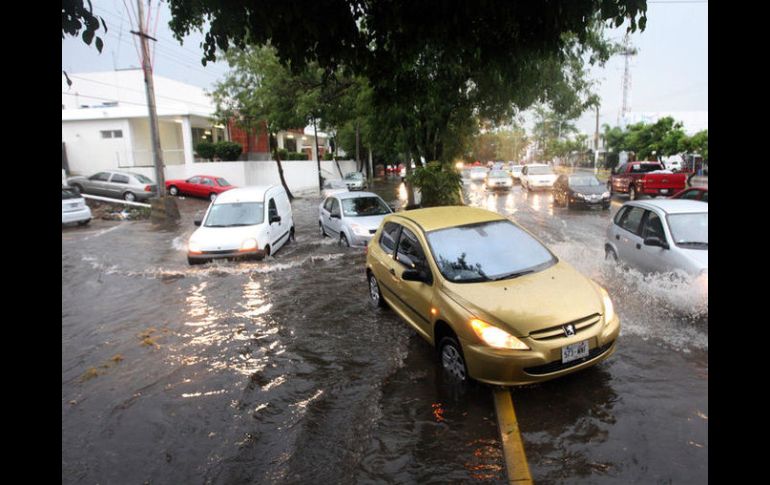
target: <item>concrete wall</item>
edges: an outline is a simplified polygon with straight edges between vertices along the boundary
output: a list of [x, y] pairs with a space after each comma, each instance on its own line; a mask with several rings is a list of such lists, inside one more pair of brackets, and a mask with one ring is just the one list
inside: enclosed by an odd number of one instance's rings
[[[90, 175], [99, 171], [116, 169], [130, 160], [131, 147], [126, 128], [125, 120], [94, 120], [92, 121], [62, 121], [62, 140], [66, 145], [67, 156], [70, 174]], [[123, 138], [102, 138], [101, 134], [102, 130], [122, 130]]]
[[[177, 179], [184, 179], [197, 175], [209, 175], [222, 177], [232, 184], [238, 186], [281, 184], [276, 163], [272, 161], [255, 161], [249, 162], [237, 161], [230, 162], [196, 163], [188, 165], [166, 165], [165, 170], [166, 180]], [[291, 191], [301, 191], [317, 189], [318, 185], [318, 178], [317, 165], [315, 161], [282, 161], [284, 176]], [[322, 173], [327, 180], [340, 178], [333, 161], [322, 162]], [[143, 174], [155, 180], [154, 169], [150, 167], [134, 167], [126, 170]], [[340, 167], [345, 174], [355, 170], [355, 161], [339, 161]], [[333, 167], [332, 177], [325, 172]]]

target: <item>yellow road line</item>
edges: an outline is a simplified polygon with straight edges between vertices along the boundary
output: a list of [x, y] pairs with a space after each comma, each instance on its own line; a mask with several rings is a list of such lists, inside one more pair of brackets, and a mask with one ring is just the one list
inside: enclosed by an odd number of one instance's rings
[[503, 450], [504, 459], [508, 477], [508, 482], [512, 484], [533, 484], [526, 457], [509, 389], [498, 388], [493, 391], [496, 412]]

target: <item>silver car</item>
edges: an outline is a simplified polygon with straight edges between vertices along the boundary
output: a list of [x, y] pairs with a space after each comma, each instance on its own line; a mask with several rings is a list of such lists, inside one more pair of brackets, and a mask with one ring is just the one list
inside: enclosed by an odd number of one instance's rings
[[364, 175], [360, 172], [349, 172], [343, 179], [349, 190], [363, 190], [368, 188]]
[[366, 246], [378, 228], [383, 218], [394, 211], [376, 194], [368, 192], [347, 192], [337, 194], [327, 197], [319, 207], [319, 229], [322, 237], [330, 236], [336, 238], [340, 244], [347, 246]]
[[130, 172], [114, 171], [103, 171], [89, 177], [79, 176], [67, 178], [67, 185], [82, 193], [120, 199], [130, 201], [141, 201], [157, 196], [157, 184], [144, 175]]
[[616, 214], [607, 230], [607, 240], [605, 244], [605, 251], [607, 258], [620, 261], [645, 273], [682, 271], [697, 277], [708, 274], [708, 204], [696, 201], [676, 199], [648, 200], [626, 202]]
[[504, 170], [498, 170], [492, 169], [487, 175], [485, 183], [487, 190], [510, 190], [513, 185], [513, 180], [508, 172]]

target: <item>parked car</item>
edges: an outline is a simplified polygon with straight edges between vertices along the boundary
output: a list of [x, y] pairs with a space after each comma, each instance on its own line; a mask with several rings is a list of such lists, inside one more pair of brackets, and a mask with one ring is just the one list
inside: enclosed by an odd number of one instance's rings
[[667, 272], [680, 270], [695, 276], [708, 273], [708, 205], [697, 201], [670, 199], [656, 200], [632, 201], [626, 202], [616, 214], [608, 228], [605, 252], [608, 259], [622, 262], [643, 272]]
[[200, 227], [190, 236], [188, 247], [188, 264], [198, 264], [219, 258], [252, 258], [261, 259], [276, 252], [289, 241], [294, 239], [294, 224], [291, 206], [286, 191], [281, 185], [237, 188], [224, 192], [211, 203], [203, 219], [195, 221], [195, 225]]
[[521, 175], [523, 167], [524, 166], [518, 165], [511, 165], [509, 171], [511, 176], [514, 182], [520, 182]]
[[669, 198], [674, 199], [682, 199], [697, 200], [708, 203], [708, 189], [705, 187], [691, 187], [678, 192]]
[[368, 248], [366, 269], [370, 301], [377, 306], [388, 305], [438, 351], [444, 369], [460, 381], [469, 378], [495, 385], [517, 385], [548, 380], [592, 366], [610, 356], [615, 349], [621, 325], [606, 291], [556, 256], [537, 239], [521, 227], [494, 212], [464, 206], [460, 207], [440, 207], [401, 212], [385, 217]]
[[365, 190], [368, 186], [364, 177], [363, 173], [359, 172], [351, 172], [346, 174], [343, 180], [346, 184], [349, 190]]
[[348, 192], [348, 187], [347, 183], [343, 180], [331, 180], [325, 181], [323, 186], [322, 195], [325, 198], [338, 193]]
[[557, 177], [551, 166], [544, 164], [531, 164], [523, 166], [520, 179], [522, 187], [528, 190], [543, 189], [552, 189]]
[[487, 168], [483, 166], [475, 166], [471, 168], [470, 177], [472, 181], [481, 181], [485, 180], [488, 172]]
[[565, 207], [569, 209], [576, 206], [591, 207], [601, 207], [607, 210], [610, 206], [610, 194], [605, 185], [597, 179], [595, 175], [586, 173], [575, 173], [568, 175], [560, 175], [557, 179], [553, 187], [554, 203]]
[[103, 171], [89, 177], [79, 176], [70, 177], [67, 181], [68, 185], [81, 193], [121, 199], [129, 201], [141, 201], [157, 196], [157, 185], [149, 178], [141, 174], [129, 172], [113, 171]]
[[485, 183], [487, 190], [509, 190], [513, 187], [513, 182], [511, 177], [507, 171], [500, 169], [502, 170], [491, 170], [487, 175]]
[[608, 183], [608, 188], [612, 194], [619, 193], [627, 193], [630, 200], [634, 200], [641, 194], [653, 196], [667, 196], [675, 193], [685, 188], [687, 181], [687, 175], [683, 173], [675, 173], [666, 170], [660, 162], [628, 162], [613, 170]]
[[173, 196], [184, 195], [208, 198], [213, 201], [217, 196], [223, 192], [236, 188], [223, 178], [214, 176], [204, 175], [197, 175], [188, 179], [170, 180], [166, 180], [165, 185], [168, 193]]
[[333, 195], [325, 199], [319, 207], [319, 229], [322, 237], [331, 236], [337, 238], [340, 244], [347, 246], [367, 246], [372, 236], [376, 231], [384, 217], [394, 211], [376, 194], [368, 192], [347, 192]]
[[86, 225], [90, 222], [92, 215], [90, 209], [86, 204], [85, 200], [78, 192], [71, 188], [66, 187], [62, 187], [62, 224], [77, 223], [80, 225]]

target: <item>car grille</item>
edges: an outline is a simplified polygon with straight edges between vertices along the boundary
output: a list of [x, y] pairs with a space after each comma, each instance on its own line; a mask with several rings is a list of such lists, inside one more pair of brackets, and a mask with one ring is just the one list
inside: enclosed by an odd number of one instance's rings
[[541, 341], [546, 340], [551, 340], [561, 338], [566, 338], [564, 330], [564, 326], [571, 324], [575, 327], [576, 335], [587, 330], [600, 321], [601, 315], [597, 313], [583, 318], [534, 332], [530, 333], [529, 337], [535, 340]]
[[533, 375], [542, 375], [560, 371], [566, 369], [577, 366], [600, 356], [609, 350], [615, 341], [612, 341], [602, 346], [590, 350], [588, 356], [567, 363], [563, 363], [559, 360], [544, 365], [522, 369], [527, 373]]
[[219, 255], [237, 253], [239, 249], [231, 249], [229, 250], [220, 250], [206, 251], [202, 251], [201, 254], [208, 255]]

